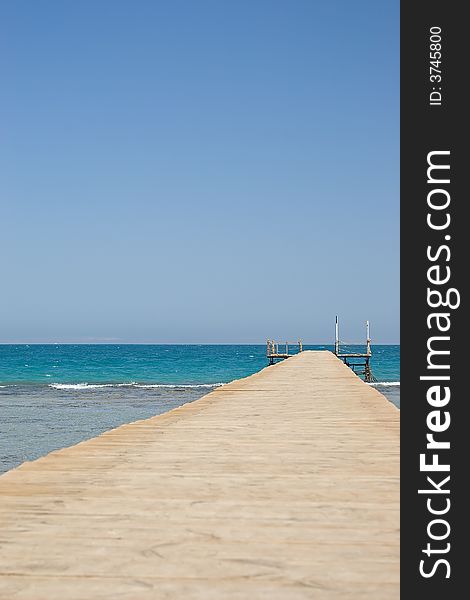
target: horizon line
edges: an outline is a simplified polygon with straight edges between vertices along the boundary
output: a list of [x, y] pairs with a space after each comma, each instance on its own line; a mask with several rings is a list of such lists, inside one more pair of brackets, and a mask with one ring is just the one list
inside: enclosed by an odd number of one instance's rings
[[[175, 346], [182, 345], [187, 346], [226, 345], [247, 345], [252, 346], [254, 345], [265, 346], [267, 342], [175, 342], [136, 342], [125, 341], [121, 342], [93, 341], [62, 341], [58, 342], [46, 341], [0, 341], [0, 346], [13, 345], [52, 345], [56, 346], [61, 345], [110, 345], [114, 346], [133, 345], [170, 345]], [[303, 346], [334, 346], [334, 341], [330, 342], [312, 342], [302, 340]], [[400, 342], [372, 342], [371, 345], [400, 345]], [[366, 342], [359, 342], [355, 343], [342, 343], [341, 346], [355, 346], [366, 345]], [[297, 341], [288, 342], [289, 345], [295, 345]], [[280, 346], [286, 342], [279, 342]]]

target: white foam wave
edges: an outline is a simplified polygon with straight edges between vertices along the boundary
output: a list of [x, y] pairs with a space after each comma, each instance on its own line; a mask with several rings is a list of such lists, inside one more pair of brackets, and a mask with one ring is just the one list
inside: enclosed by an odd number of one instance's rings
[[110, 387], [114, 387], [113, 384], [89, 384], [87, 383], [69, 384], [54, 383], [47, 386], [54, 389], [63, 390], [73, 390], [94, 389]]
[[101, 384], [79, 383], [73, 384], [53, 383], [48, 385], [48, 387], [59, 390], [85, 390], [106, 388], [133, 387], [143, 389], [161, 388], [176, 389], [210, 388], [218, 387], [224, 385], [223, 383], [205, 384], [139, 384], [135, 382], [130, 383], [110, 384]]
[[378, 382], [370, 383], [368, 384], [375, 387], [379, 386], [384, 387], [391, 387], [400, 386], [400, 382], [399, 381], [397, 382]]

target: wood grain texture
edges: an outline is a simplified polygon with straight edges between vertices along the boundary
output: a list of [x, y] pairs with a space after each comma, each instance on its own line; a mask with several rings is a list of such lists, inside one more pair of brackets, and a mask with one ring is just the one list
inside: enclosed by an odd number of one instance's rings
[[199, 400], [156, 417], [123, 426], [10, 471], [0, 477], [0, 598], [41, 600], [148, 599], [220, 600], [225, 599], [399, 599], [399, 411], [374, 389], [361, 381], [330, 352], [306, 351], [263, 371], [215, 390]]

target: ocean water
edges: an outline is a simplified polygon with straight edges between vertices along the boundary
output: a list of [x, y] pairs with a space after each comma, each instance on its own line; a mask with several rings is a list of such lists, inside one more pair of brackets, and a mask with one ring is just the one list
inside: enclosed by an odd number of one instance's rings
[[[33, 460], [53, 450], [72, 445], [125, 423], [159, 414], [200, 397], [220, 385], [256, 372], [267, 365], [264, 345], [0, 345], [0, 472], [13, 468], [27, 460]], [[373, 346], [372, 369], [378, 383], [374, 384], [389, 400], [399, 407], [399, 368], [400, 346]], [[305, 349], [332, 349], [332, 346], [305, 346]], [[361, 351], [361, 347], [349, 346], [350, 351]]]

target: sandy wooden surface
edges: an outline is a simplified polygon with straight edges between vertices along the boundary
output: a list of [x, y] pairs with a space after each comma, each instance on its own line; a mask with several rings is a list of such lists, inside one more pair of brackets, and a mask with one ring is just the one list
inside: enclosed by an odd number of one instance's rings
[[237, 599], [399, 599], [399, 411], [375, 390], [361, 381], [331, 353], [307, 351], [250, 377], [225, 386], [196, 401], [159, 416], [120, 427], [98, 437], [24, 465], [0, 477], [0, 598], [43, 600], [146, 599], [210, 600]]

